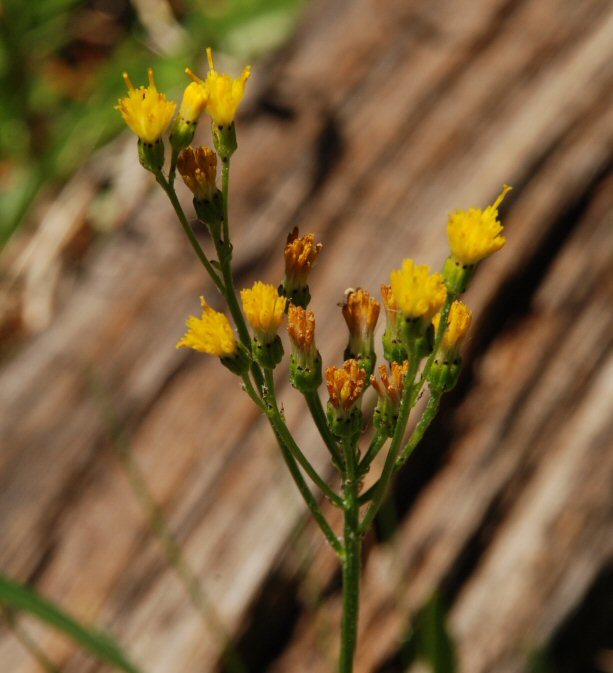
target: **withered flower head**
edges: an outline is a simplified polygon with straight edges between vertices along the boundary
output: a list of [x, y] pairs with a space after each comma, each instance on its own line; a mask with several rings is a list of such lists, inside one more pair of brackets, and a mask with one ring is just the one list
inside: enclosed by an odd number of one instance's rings
[[179, 158], [177, 166], [180, 173], [186, 185], [194, 194], [197, 200], [211, 201], [216, 194], [217, 156], [213, 150], [207, 147], [202, 147], [194, 148], [190, 146], [183, 151]]
[[356, 290], [350, 290], [346, 295], [345, 301], [342, 307], [342, 312], [352, 337], [355, 337], [361, 340], [367, 340], [371, 338], [377, 322], [380, 310], [380, 304], [365, 290], [359, 288]]
[[335, 409], [348, 411], [357, 402], [363, 392], [366, 380], [366, 371], [359, 368], [358, 362], [354, 359], [350, 359], [345, 361], [342, 368], [330, 367], [326, 369], [325, 375], [330, 401]]
[[307, 285], [309, 275], [323, 246], [321, 243], [315, 243], [315, 239], [313, 234], [308, 234], [299, 238], [299, 232], [296, 226], [288, 236], [284, 252], [285, 260], [285, 267], [286, 285], [290, 285], [290, 289], [300, 288]]
[[291, 340], [296, 349], [304, 352], [311, 351], [314, 347], [315, 317], [313, 311], [309, 310], [290, 304], [288, 312], [288, 332]]
[[379, 366], [379, 379], [375, 375], [371, 375], [370, 380], [379, 397], [388, 399], [396, 406], [400, 403], [402, 396], [404, 379], [407, 373], [409, 363], [406, 359], [402, 365], [396, 362], [392, 362], [389, 376], [387, 367], [384, 365]]

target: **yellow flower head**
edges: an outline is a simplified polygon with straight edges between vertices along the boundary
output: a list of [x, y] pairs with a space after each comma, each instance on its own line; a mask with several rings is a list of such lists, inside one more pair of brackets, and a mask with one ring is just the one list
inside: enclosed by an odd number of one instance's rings
[[221, 357], [233, 357], [237, 351], [237, 344], [234, 332], [226, 316], [222, 313], [214, 310], [206, 302], [202, 296], [200, 299], [203, 310], [201, 319], [191, 315], [186, 322], [188, 330], [184, 337], [177, 344], [177, 348], [188, 347], [198, 351]]
[[375, 375], [371, 375], [370, 380], [379, 397], [389, 399], [396, 407], [400, 402], [402, 397], [404, 385], [404, 379], [407, 373], [409, 363], [406, 359], [402, 365], [396, 362], [391, 362], [390, 375], [385, 364], [378, 367], [379, 373], [379, 379]]
[[230, 126], [233, 122], [238, 108], [244, 96], [246, 82], [250, 75], [250, 66], [246, 67], [240, 77], [234, 78], [226, 74], [219, 74], [215, 69], [212, 50], [208, 48], [206, 49], [209, 65], [209, 71], [205, 80], [199, 79], [189, 68], [185, 71], [195, 82], [204, 87], [207, 97], [206, 111], [220, 128]]
[[242, 289], [241, 296], [244, 312], [248, 321], [260, 339], [265, 342], [272, 340], [276, 335], [283, 319], [287, 300], [279, 295], [277, 289], [272, 285], [256, 281], [251, 289]]
[[503, 228], [498, 218], [498, 208], [511, 187], [504, 185], [503, 190], [494, 203], [483, 210], [471, 208], [467, 211], [455, 211], [450, 214], [447, 227], [447, 232], [452, 256], [460, 265], [471, 266], [502, 248], [505, 243], [505, 239], [502, 235]]
[[285, 276], [292, 288], [298, 288], [306, 285], [310, 273], [323, 246], [323, 243], [315, 243], [314, 234], [308, 234], [299, 238], [299, 229], [296, 226], [287, 237], [286, 245], [284, 250], [285, 264]]
[[143, 143], [152, 144], [158, 141], [168, 129], [176, 108], [175, 103], [166, 99], [165, 95], [157, 91], [155, 84], [152, 68], [148, 69], [149, 87], [140, 86], [137, 90], [133, 85], [127, 73], [123, 72], [123, 77], [128, 89], [128, 95], [120, 99], [115, 109], [119, 110], [124, 120], [129, 127], [140, 139]]
[[396, 270], [391, 273], [391, 290], [394, 303], [406, 318], [422, 318], [429, 320], [437, 312], [446, 300], [446, 290], [442, 275], [437, 273], [430, 274], [428, 265], [417, 266], [412, 259], [404, 259], [401, 270]]
[[299, 350], [305, 352], [309, 352], [313, 351], [314, 345], [315, 317], [313, 311], [309, 310], [290, 304], [288, 311], [288, 332], [293, 345]]
[[[447, 329], [445, 331], [441, 344], [441, 349], [446, 352], [452, 352], [459, 348], [469, 329], [472, 321], [472, 311], [462, 302], [457, 300], [452, 303], [449, 316]], [[436, 331], [438, 331], [441, 317], [439, 312], [431, 319]]]
[[187, 124], [191, 124], [196, 123], [206, 106], [208, 98], [206, 90], [202, 85], [196, 82], [191, 82], [185, 89], [179, 111], [179, 117], [184, 120]]
[[366, 378], [366, 371], [359, 368], [358, 362], [354, 359], [344, 361], [343, 368], [331, 367], [327, 368], [325, 372], [326, 382], [331, 404], [338, 410], [348, 411], [360, 397], [364, 389]]
[[217, 190], [216, 184], [217, 168], [217, 156], [215, 152], [207, 147], [202, 147], [194, 148], [190, 146], [181, 153], [178, 160], [177, 167], [186, 185], [194, 194], [197, 199], [211, 201], [215, 195]]

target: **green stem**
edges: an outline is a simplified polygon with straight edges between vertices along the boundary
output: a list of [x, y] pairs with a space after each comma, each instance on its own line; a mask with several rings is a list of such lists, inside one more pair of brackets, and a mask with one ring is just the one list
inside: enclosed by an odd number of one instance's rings
[[312, 417], [319, 432], [331, 455], [334, 463], [341, 471], [343, 468], [343, 460], [336, 441], [329, 428], [320, 398], [317, 391], [304, 393], [304, 397], [306, 401]]
[[299, 490], [317, 523], [332, 547], [342, 559], [345, 554], [344, 548], [325, 517], [321, 511], [317, 502], [303, 478], [295, 458], [286, 442], [287, 437], [284, 433], [285, 424], [281, 416], [276, 400], [273, 374], [271, 370], [265, 368], [264, 372], [266, 385], [264, 392], [264, 399], [267, 406], [266, 413], [276, 437], [288, 468]]
[[162, 173], [155, 173], [156, 179], [167, 195], [188, 238], [194, 250], [200, 261], [222, 295], [226, 295], [224, 286], [222, 282], [205, 253], [197, 239], [191, 227], [179, 202], [173, 187], [168, 183]]
[[413, 352], [409, 354], [409, 369], [405, 378], [403, 394], [399, 410], [397, 422], [381, 476], [376, 485], [371, 504], [362, 522], [360, 529], [363, 533], [369, 528], [382, 504], [388, 488], [394, 470], [394, 466], [399, 452], [408, 421], [411, 409], [412, 392], [414, 387], [414, 382], [419, 364]]
[[431, 395], [429, 400], [422, 416], [415, 428], [406, 446], [396, 461], [394, 470], [397, 470], [405, 463], [422, 439], [426, 431], [436, 416], [440, 405], [441, 394]]
[[358, 499], [359, 483], [357, 471], [357, 458], [355, 448], [352, 442], [346, 442], [344, 449], [345, 460], [344, 499], [345, 504], [344, 521], [344, 536], [345, 556], [342, 563], [343, 587], [343, 609], [339, 666], [339, 673], [352, 673], [356, 646], [359, 611], [359, 599], [361, 560], [361, 535], [359, 521], [359, 503]]
[[[232, 270], [232, 248], [229, 231], [229, 217], [228, 212], [230, 165], [230, 159], [222, 160], [222, 187], [223, 231], [222, 240], [214, 240], [215, 245], [219, 259], [223, 280], [226, 290], [225, 295], [229, 309], [239, 334], [242, 343], [251, 351], [251, 339], [236, 293]], [[251, 369], [258, 389], [261, 390], [263, 379], [262, 371], [256, 362], [252, 362]]]
[[229, 228], [228, 207], [229, 191], [230, 169], [230, 157], [222, 159], [222, 191], [223, 213], [223, 239], [225, 244], [229, 245], [230, 241]]
[[456, 296], [448, 292], [444, 305], [441, 310], [441, 318], [439, 324], [439, 329], [436, 334], [433, 348], [422, 371], [418, 384], [414, 386], [411, 397], [410, 408], [414, 406], [421, 391], [427, 379], [443, 337], [448, 326], [448, 322], [451, 306]]
[[368, 472], [371, 463], [376, 457], [387, 440], [387, 436], [381, 433], [376, 433], [372, 440], [368, 449], [359, 463], [358, 470], [358, 474], [362, 475]]
[[254, 388], [249, 377], [248, 373], [244, 373], [242, 377], [245, 390], [249, 396], [254, 402], [261, 410], [266, 411], [266, 406]]

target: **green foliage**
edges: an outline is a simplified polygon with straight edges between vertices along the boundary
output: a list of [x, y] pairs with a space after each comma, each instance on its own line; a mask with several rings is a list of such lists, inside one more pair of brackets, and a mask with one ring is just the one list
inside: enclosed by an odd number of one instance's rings
[[206, 2], [202, 0], [184, 0], [182, 16], [176, 17], [184, 32], [183, 38], [170, 54], [159, 49], [141, 24], [130, 3], [114, 3], [115, 13], [104, 17], [104, 33], [113, 36], [100, 42], [88, 42], [88, 27], [96, 13], [85, 0], [37, 0], [33, 2], [6, 0], [2, 5], [0, 23], [0, 150], [0, 247], [4, 244], [23, 221], [44, 185], [56, 186], [71, 175], [93, 152], [123, 129], [123, 122], [110, 103], [124, 94], [121, 71], [130, 71], [137, 86], [146, 79], [146, 67], [154, 67], [159, 88], [178, 98], [175, 75], [187, 65], [194, 67], [203, 62], [204, 46], [220, 48], [241, 58], [253, 58], [281, 44], [292, 29], [304, 0], [229, 0], [225, 2]]
[[126, 673], [140, 673], [138, 669], [133, 665], [111, 637], [96, 630], [84, 626], [52, 603], [38, 595], [35, 591], [0, 574], [0, 604], [4, 605], [8, 610], [27, 613], [39, 618], [50, 626], [60, 631], [69, 637], [76, 643], [96, 656], [103, 661]]

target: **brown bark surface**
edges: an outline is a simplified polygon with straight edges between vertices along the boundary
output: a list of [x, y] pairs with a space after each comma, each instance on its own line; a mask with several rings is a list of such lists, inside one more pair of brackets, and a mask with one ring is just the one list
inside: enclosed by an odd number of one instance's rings
[[[480, 268], [466, 299], [476, 314], [460, 386], [445, 399], [440, 417], [396, 482], [393, 532], [368, 538], [356, 673], [404, 670], [398, 653], [412, 616], [437, 588], [446, 598], [462, 673], [521, 673], [531, 653], [552, 643], [610, 571], [613, 554], [613, 493], [611, 316], [613, 193], [613, 6], [606, 0], [358, 1], [313, 4], [288, 48], [257, 66], [239, 129], [240, 150], [233, 161], [231, 223], [239, 288], [258, 280], [280, 281], [284, 238], [294, 225], [326, 243], [310, 287], [324, 363], [339, 363], [347, 334], [337, 304], [347, 286], [377, 289], [405, 256], [439, 267], [446, 255], [445, 216], [451, 209], [491, 203], [505, 181], [515, 187], [502, 209], [508, 244]], [[340, 584], [335, 559], [308, 518], [267, 426], [231, 374], [211, 358], [173, 349], [200, 294], [217, 299], [164, 199], [138, 165], [132, 140], [120, 140], [74, 178], [68, 225], [83, 216], [101, 181], [112, 180], [123, 212], [122, 227], [90, 248], [78, 274], [63, 274], [52, 324], [6, 356], [0, 371], [0, 570], [27, 582], [77, 616], [112, 629], [147, 673], [219, 671], [225, 634], [238, 643], [251, 671], [323, 673], [334, 669]], [[149, 527], [117, 454], [126, 441], [200, 580], [209, 605], [204, 621], [188, 600]], [[327, 456], [282, 365], [277, 373], [286, 416], [304, 450], [337, 487]], [[63, 638], [26, 619], [23, 624], [65, 673], [106, 670]], [[36, 665], [9, 632], [0, 633], [0, 672], [35, 673]]]

